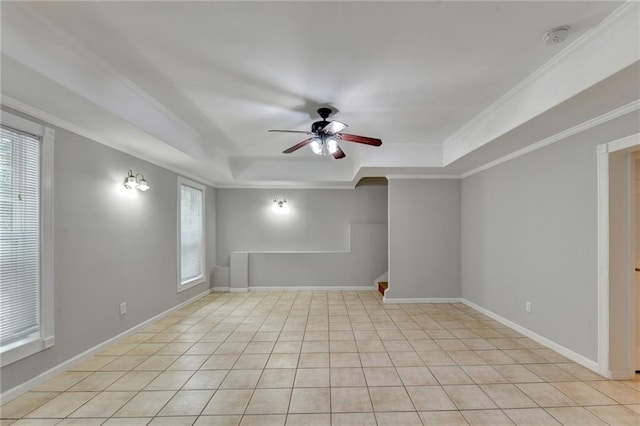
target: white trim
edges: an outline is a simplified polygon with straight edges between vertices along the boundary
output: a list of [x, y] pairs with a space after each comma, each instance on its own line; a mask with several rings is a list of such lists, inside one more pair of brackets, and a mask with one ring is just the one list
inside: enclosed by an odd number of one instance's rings
[[[81, 127], [22, 103], [4, 95], [0, 95], [0, 104], [4, 105], [71, 132], [92, 140], [166, 169], [175, 173], [204, 183], [215, 188], [224, 189], [298, 189], [306, 190], [313, 189], [355, 189], [356, 185], [352, 182], [334, 185], [306, 183], [295, 183], [287, 182], [277, 186], [272, 183], [262, 184], [258, 182], [251, 184], [240, 183], [236, 184], [232, 183], [218, 184], [212, 181], [205, 180], [186, 171], [153, 159], [143, 154], [124, 147], [110, 140], [105, 139]], [[640, 109], [640, 99], [584, 122], [509, 154], [458, 175], [445, 174], [441, 175], [428, 174], [422, 175], [405, 175], [393, 174], [385, 176], [388, 180], [393, 179], [463, 179], [529, 153], [545, 147], [569, 137], [634, 111]], [[616, 142], [625, 147], [632, 146], [635, 135], [631, 135]], [[2, 115], [10, 113], [2, 110]]]
[[[177, 289], [178, 293], [193, 287], [207, 282], [206, 271], [206, 216], [207, 212], [206, 207], [206, 186], [200, 183], [185, 178], [181, 176], [177, 176], [177, 201], [176, 205], [177, 211]], [[201, 254], [201, 269], [200, 274], [196, 277], [182, 283], [181, 276], [181, 192], [182, 186], [186, 186], [202, 191], [201, 223], [202, 227]]]
[[391, 198], [391, 185], [388, 185], [387, 188], [387, 273], [387, 288], [384, 292], [383, 297], [383, 303], [386, 295], [392, 287], [391, 272], [391, 251], [392, 231], [391, 227], [392, 223], [392, 203], [388, 202]]
[[236, 184], [232, 183], [228, 183], [212, 185], [217, 189], [270, 189], [274, 190], [289, 189], [303, 189], [307, 190], [312, 189], [334, 189], [353, 190], [357, 186], [352, 182], [346, 182], [342, 184], [329, 185], [325, 183], [319, 184], [317, 185], [310, 182], [299, 182], [301, 183], [283, 181], [283, 183], [279, 185], [275, 185], [272, 183], [267, 183], [263, 184], [259, 182], [256, 182], [252, 184], [243, 183], [241, 182]]
[[595, 372], [599, 373], [598, 363], [561, 345], [534, 332], [507, 319], [466, 299], [462, 298], [461, 302], [479, 312], [518, 332], [572, 360], [573, 361]]
[[205, 296], [209, 295], [210, 291], [206, 290], [191, 298], [154, 316], [107, 340], [67, 360], [23, 383], [0, 394], [0, 405], [5, 404], [24, 393], [36, 387], [63, 372], [72, 368], [79, 363], [102, 350], [108, 346], [130, 335], [174, 311], [186, 306]]
[[39, 261], [40, 272], [39, 281], [40, 287], [39, 291], [40, 327], [37, 335], [26, 338], [5, 348], [0, 357], [0, 366], [5, 366], [53, 346], [55, 342], [54, 329], [54, 245], [53, 240], [54, 236], [53, 227], [54, 202], [53, 191], [54, 145], [55, 133], [53, 129], [12, 114], [3, 110], [0, 114], [0, 122], [5, 126], [37, 136], [41, 139], [39, 180], [40, 190], [40, 225], [40, 239], [39, 244], [40, 254]]
[[607, 144], [609, 152], [614, 152], [618, 151], [625, 150], [636, 147], [640, 144], [640, 133], [636, 133], [613, 141], [612, 141]]
[[206, 276], [204, 275], [200, 275], [186, 282], [182, 282], [178, 284], [177, 292], [179, 293], [186, 290], [196, 286], [202, 284], [206, 283]]
[[[147, 93], [113, 68], [76, 38], [35, 9], [27, 6], [14, 9], [14, 25], [9, 25], [3, 36], [7, 46], [3, 46], [3, 53], [30, 68], [35, 70], [46, 69], [48, 78], [114, 115], [126, 121], [179, 150], [194, 158], [206, 154], [206, 141], [200, 137], [196, 131]], [[211, 155], [217, 159], [226, 158], [226, 153], [222, 153], [220, 149], [212, 148]], [[103, 90], [97, 85], [86, 85], [85, 81], [100, 81], [110, 90]], [[83, 69], [82, 78], [76, 78], [78, 69]], [[58, 54], [60, 46], [64, 46], [64, 56]], [[129, 107], [126, 111], [120, 107], [124, 103]]]
[[245, 288], [237, 288], [229, 287], [229, 292], [232, 293], [244, 293], [248, 292], [248, 288], [244, 287]]
[[[377, 286], [251, 286], [247, 288], [250, 291], [368, 291], [377, 290]], [[247, 291], [247, 289], [232, 289], [231, 292], [241, 290]]]
[[[640, 255], [638, 248], [640, 241], [637, 234], [640, 230], [638, 226], [639, 222], [633, 218], [640, 218], [640, 209], [637, 208], [640, 201], [640, 187], [639, 183], [640, 175], [640, 168], [637, 164], [639, 158], [635, 152], [635, 155], [629, 155], [630, 181], [628, 197], [630, 206], [629, 227], [631, 236], [630, 240], [628, 264], [632, 267], [629, 270], [629, 277], [630, 309], [629, 316], [631, 337], [630, 346], [630, 354], [631, 364], [630, 366], [633, 371], [640, 370], [640, 341], [638, 337], [640, 333], [640, 305], [639, 301], [640, 293], [640, 289], [638, 289], [637, 272], [634, 268], [638, 266], [636, 262]], [[636, 142], [640, 141], [640, 137], [637, 137]]]
[[48, 348], [54, 345], [54, 222], [54, 195], [53, 191], [54, 167], [54, 130], [46, 127], [42, 140], [42, 164], [40, 180], [41, 188], [41, 258], [40, 271], [41, 279], [41, 332], [44, 343], [44, 348]]
[[[28, 14], [36, 18], [40, 24], [45, 24], [47, 30], [53, 33], [50, 40], [57, 41], [54, 37], [59, 37], [72, 46], [80, 56], [106, 74], [107, 78], [111, 78], [122, 85], [127, 90], [143, 102], [137, 106], [147, 105], [154, 111], [167, 121], [178, 126], [193, 137], [197, 137], [198, 133], [182, 119], [163, 104], [115, 69], [111, 64], [102, 57], [86, 47], [86, 45], [50, 19], [49, 17], [33, 8], [28, 8]], [[37, 25], [42, 29], [45, 25]], [[85, 92], [81, 96], [88, 97]], [[71, 55], [66, 55], [69, 60]], [[56, 83], [60, 84], [60, 82], [56, 80]], [[94, 103], [98, 104], [93, 98]]]
[[48, 336], [47, 338], [43, 338], [42, 333], [42, 325], [41, 330], [34, 332], [35, 335], [26, 337], [10, 344], [5, 347], [0, 355], [0, 367], [4, 367], [32, 355], [44, 350], [54, 345], [54, 336]]
[[405, 175], [397, 174], [385, 175], [386, 180], [394, 179], [408, 179], [406, 180], [415, 179], [459, 179], [461, 175], [441, 174], [427, 174], [421, 175], [409, 174]]
[[[127, 147], [123, 146], [112, 140], [98, 135], [80, 126], [71, 123], [65, 120], [23, 103], [5, 95], [0, 94], [0, 105], [10, 108], [52, 125], [109, 147], [118, 151], [135, 157], [173, 172], [178, 175], [182, 175], [195, 180], [201, 180], [211, 186], [216, 187], [214, 182], [202, 178], [184, 169], [178, 168], [170, 164], [151, 157]], [[2, 110], [2, 114], [7, 113]]]
[[[635, 292], [634, 290], [635, 282], [633, 278], [634, 274], [635, 258], [631, 256], [633, 249], [631, 245], [635, 241], [635, 237], [629, 237], [626, 242], [625, 253], [625, 262], [627, 267], [626, 280], [626, 290], [627, 295], [626, 306], [627, 339], [626, 357], [628, 361], [627, 369], [635, 369], [635, 361], [634, 357], [635, 351], [635, 336], [632, 332], [636, 331], [632, 321], [634, 310], [635, 302], [632, 296]], [[625, 198], [626, 198], [626, 217], [625, 224], [628, 231], [628, 235], [632, 236], [635, 229], [633, 225], [632, 209], [634, 177], [633, 170], [633, 159], [631, 155], [626, 155], [626, 170], [627, 182]]]
[[[105, 139], [83, 128], [24, 104], [5, 95], [0, 95], [0, 104], [4, 105], [66, 130], [146, 161], [188, 178], [198, 180], [215, 188], [226, 189], [347, 189], [353, 190], [356, 185], [350, 182], [343, 185], [333, 185], [306, 183], [287, 183], [279, 185], [268, 183], [262, 184], [258, 182], [254, 184], [235, 183], [218, 184], [214, 182], [205, 180], [186, 171], [161, 162]], [[529, 153], [545, 147], [569, 137], [634, 111], [640, 109], [640, 99], [611, 111], [541, 140], [533, 144], [468, 171], [459, 175], [444, 174], [440, 175], [427, 174], [423, 175], [403, 175], [393, 174], [384, 176], [388, 179], [463, 179]], [[632, 146], [635, 134], [611, 143], [613, 145], [620, 144], [625, 147]], [[10, 113], [2, 110], [2, 115]], [[616, 146], [615, 149], [623, 149]]]
[[627, 380], [632, 379], [634, 378], [636, 374], [634, 370], [608, 370], [606, 376], [608, 379], [615, 380]]
[[[464, 173], [458, 177], [465, 178], [486, 170], [529, 153], [545, 147], [592, 128], [627, 114], [640, 109], [640, 100], [636, 100], [628, 104], [576, 125], [525, 147]], [[627, 138], [633, 138], [632, 135]]]
[[[320, 251], [310, 250], [306, 251], [302, 250], [298, 251], [293, 250], [285, 251], [235, 251], [232, 253], [244, 253], [250, 255], [259, 254], [257, 255], [272, 254], [346, 254], [351, 253], [350, 248], [346, 250], [324, 251]], [[349, 228], [352, 224], [348, 224]]]
[[606, 375], [609, 370], [609, 256], [609, 157], [607, 144], [603, 144], [596, 147], [597, 155], [597, 265], [598, 275], [597, 279], [598, 307], [598, 370], [600, 374]]
[[[640, 146], [640, 132], [600, 145], [596, 146], [597, 158], [597, 224], [598, 240], [597, 245], [598, 285], [598, 365], [599, 373], [610, 378], [618, 377], [627, 379], [633, 371], [633, 365], [629, 365], [630, 370], [609, 370], [610, 348], [610, 283], [609, 279], [610, 271], [610, 228], [609, 205], [610, 201], [609, 186], [609, 153], [628, 150], [633, 147]], [[627, 344], [626, 351], [626, 356], [630, 364], [634, 362], [632, 355], [635, 348], [631, 347], [634, 340], [633, 336], [628, 335], [625, 339]], [[631, 310], [631, 300], [626, 309]], [[628, 322], [632, 312], [627, 312]], [[634, 327], [629, 327], [630, 331], [634, 332]], [[628, 282], [629, 292], [632, 283]]]
[[227, 287], [213, 287], [209, 290], [213, 293], [214, 292], [229, 292], [230, 288], [231, 287], [225, 286]]
[[42, 125], [21, 117], [12, 114], [6, 111], [0, 111], [0, 122], [4, 125], [23, 132], [28, 133], [35, 136], [44, 137], [47, 129], [46, 127]]
[[[489, 141], [482, 141], [486, 134], [481, 138], [471, 135], [473, 127], [487, 130], [487, 122], [512, 123], [508, 129], [503, 123], [499, 131], [504, 134], [541, 113], [542, 99], [548, 104], [543, 110], [548, 110], [634, 62], [638, 57], [637, 49], [631, 41], [637, 32], [637, 23], [638, 7], [636, 1], [627, 1], [607, 16], [595, 27], [587, 31], [568, 46], [504, 94], [443, 141], [443, 166], [448, 165], [489, 142], [497, 137], [495, 126], [488, 126], [494, 129]], [[600, 61], [603, 65], [587, 74], [582, 72], [579, 81], [574, 81], [562, 90], [562, 97], [557, 90], [552, 91], [553, 95], [546, 99], [537, 93], [540, 88], [557, 87], [552, 84], [569, 69], [576, 69], [577, 64], [586, 69], [593, 61], [592, 50], [603, 49], [618, 37], [629, 43], [621, 43], [620, 49], [609, 49], [611, 54], [607, 61]], [[532, 94], [537, 94], [542, 98], [535, 105], [527, 100]], [[507, 111], [513, 111], [510, 118], [505, 115]], [[523, 116], [526, 108], [529, 116]]]
[[386, 304], [413, 304], [436, 303], [461, 303], [462, 299], [460, 298], [391, 298], [384, 296], [382, 301]]

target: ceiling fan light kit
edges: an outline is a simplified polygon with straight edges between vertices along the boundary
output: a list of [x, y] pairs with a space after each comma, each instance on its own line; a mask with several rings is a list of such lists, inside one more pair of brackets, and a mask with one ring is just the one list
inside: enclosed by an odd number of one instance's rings
[[311, 142], [310, 147], [314, 154], [326, 156], [327, 155], [332, 155], [336, 153], [338, 149], [338, 145], [337, 141], [333, 138], [328, 138], [324, 140], [320, 138], [316, 138]]
[[341, 133], [340, 132], [348, 127], [347, 125], [338, 121], [328, 121], [326, 120], [333, 111], [329, 108], [324, 107], [317, 110], [322, 120], [312, 123], [310, 132], [305, 131], [285, 130], [270, 130], [267, 132], [301, 133], [311, 135], [311, 137], [283, 151], [283, 153], [288, 154], [308, 145], [314, 154], [324, 156], [331, 155], [336, 159], [340, 159], [346, 157], [346, 155], [339, 145], [339, 141], [344, 141], [357, 143], [374, 146], [379, 146], [383, 143], [380, 139]]

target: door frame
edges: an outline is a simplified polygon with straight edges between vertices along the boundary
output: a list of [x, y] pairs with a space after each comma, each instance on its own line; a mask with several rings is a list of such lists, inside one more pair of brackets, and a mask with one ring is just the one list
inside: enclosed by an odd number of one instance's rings
[[631, 342], [632, 346], [631, 357], [632, 355], [631, 368], [636, 372], [640, 371], [640, 281], [638, 277], [638, 269], [640, 265], [638, 258], [640, 254], [638, 248], [640, 244], [638, 215], [640, 215], [640, 209], [638, 209], [638, 203], [640, 200], [640, 185], [637, 183], [640, 178], [640, 167], [637, 165], [640, 160], [640, 151], [634, 151], [630, 156], [630, 176], [631, 180], [630, 185], [630, 210], [631, 214], [630, 225], [631, 235], [630, 254], [631, 270], [630, 274], [631, 296], [632, 303], [631, 308], [631, 328], [632, 338]]
[[[598, 369], [600, 374], [611, 379], [627, 379], [635, 376], [634, 354], [637, 332], [635, 328], [636, 314], [634, 307], [636, 292], [633, 275], [628, 271], [626, 279], [622, 285], [626, 288], [618, 288], [614, 290], [627, 292], [627, 302], [625, 307], [616, 307], [615, 312], [610, 309], [610, 298], [612, 290], [610, 280], [611, 271], [610, 258], [612, 239], [610, 232], [610, 178], [609, 161], [611, 155], [634, 151], [640, 149], [640, 132], [632, 135], [596, 146], [597, 158], [597, 209], [598, 249], [597, 254], [598, 282]], [[626, 324], [625, 330], [622, 337], [610, 335], [610, 324], [621, 317]], [[625, 264], [627, 269], [633, 266], [631, 242], [626, 242]], [[631, 159], [633, 155], [628, 155], [626, 169], [627, 179], [633, 180]], [[631, 204], [633, 181], [627, 183], [627, 207]], [[624, 358], [623, 365], [617, 365], [612, 369], [609, 361], [614, 358]], [[630, 214], [627, 213], [626, 229], [632, 229]]]

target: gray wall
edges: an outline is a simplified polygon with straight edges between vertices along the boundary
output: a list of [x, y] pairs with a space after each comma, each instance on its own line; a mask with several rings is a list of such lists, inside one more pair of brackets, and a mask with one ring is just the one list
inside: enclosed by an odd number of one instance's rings
[[[349, 224], [379, 224], [387, 226], [387, 190], [386, 185], [359, 186], [354, 189], [216, 189], [217, 225], [216, 237], [217, 245], [217, 265], [229, 266], [229, 256], [232, 251], [348, 251], [350, 243]], [[275, 197], [287, 198], [291, 213], [284, 215], [275, 214], [271, 209], [272, 202]]]
[[366, 287], [371, 287], [376, 279], [387, 271], [387, 224], [351, 224], [350, 229], [350, 246], [348, 252], [261, 252], [249, 254], [248, 265], [248, 284], [252, 287], [328, 286], [341, 287], [349, 286]]
[[[637, 125], [625, 126], [614, 120], [591, 130], [588, 134], [580, 134], [466, 178], [462, 181], [462, 297], [535, 332], [592, 360], [597, 359], [597, 235], [596, 146], [638, 131]], [[525, 301], [532, 302], [532, 313], [525, 312]]]
[[460, 273], [460, 181], [456, 179], [389, 179], [389, 288], [384, 296], [391, 298], [438, 298], [461, 297]]
[[[55, 346], [1, 369], [1, 388], [3, 392], [172, 307], [206, 290], [207, 282], [177, 294], [177, 227], [176, 223], [177, 179], [176, 174], [141, 160], [55, 127], [54, 170], [54, 254]], [[152, 187], [149, 191], [130, 198], [121, 184], [128, 169], [143, 173]], [[215, 190], [207, 187], [208, 207], [211, 212], [215, 204]], [[209, 226], [209, 248], [213, 247], [215, 227]], [[210, 249], [207, 255], [210, 270], [215, 256], [215, 249]], [[127, 303], [127, 315], [120, 316], [119, 305], [122, 301]]]

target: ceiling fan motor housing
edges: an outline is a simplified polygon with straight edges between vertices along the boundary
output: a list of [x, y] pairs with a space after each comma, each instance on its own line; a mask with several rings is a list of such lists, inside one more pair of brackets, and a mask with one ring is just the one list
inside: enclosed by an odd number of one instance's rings
[[323, 119], [320, 121], [314, 122], [312, 125], [311, 131], [315, 133], [318, 133], [330, 123], [326, 120], [332, 112], [333, 111], [329, 108], [324, 107], [317, 110], [318, 114]]
[[329, 122], [324, 120], [320, 121], [318, 121], [313, 123], [311, 129], [312, 132], [314, 133], [318, 133], [329, 124]]
[[317, 111], [320, 116], [323, 120], [326, 120], [332, 112], [333, 111], [329, 108], [323, 107], [324, 108], [319, 108]]

